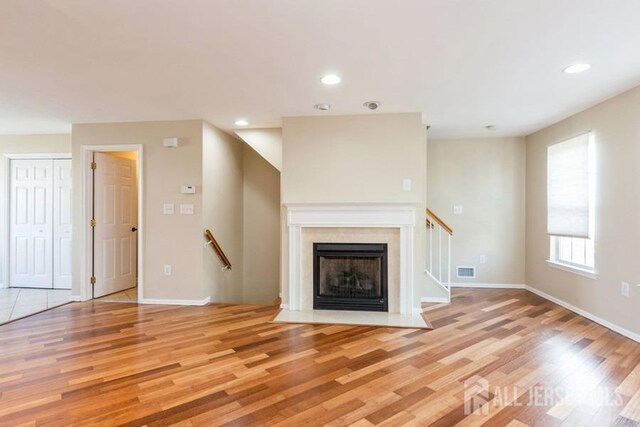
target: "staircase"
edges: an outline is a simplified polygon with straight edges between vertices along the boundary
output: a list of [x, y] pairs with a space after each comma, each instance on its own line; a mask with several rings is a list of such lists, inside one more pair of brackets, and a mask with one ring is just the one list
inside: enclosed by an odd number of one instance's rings
[[452, 244], [453, 230], [433, 212], [428, 208], [426, 209], [427, 245], [426, 251], [427, 257], [427, 265], [426, 272], [430, 278], [446, 292], [446, 303], [450, 302], [451, 294], [451, 278]]

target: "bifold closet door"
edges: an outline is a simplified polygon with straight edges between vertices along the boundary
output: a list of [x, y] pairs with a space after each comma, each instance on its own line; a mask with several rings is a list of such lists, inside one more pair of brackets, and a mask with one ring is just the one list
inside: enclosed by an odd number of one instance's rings
[[72, 247], [72, 205], [71, 201], [72, 189], [72, 163], [70, 159], [57, 159], [53, 161], [53, 287], [56, 289], [71, 289]]
[[10, 254], [10, 286], [41, 288], [53, 288], [53, 160], [11, 160], [11, 169]]

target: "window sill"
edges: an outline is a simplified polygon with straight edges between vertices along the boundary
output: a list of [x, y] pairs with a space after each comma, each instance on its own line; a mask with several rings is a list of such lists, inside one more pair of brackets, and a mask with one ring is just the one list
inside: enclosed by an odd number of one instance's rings
[[547, 260], [547, 264], [551, 267], [582, 276], [591, 279], [597, 279], [598, 276], [597, 271], [584, 268], [581, 268], [563, 263], [551, 260]]

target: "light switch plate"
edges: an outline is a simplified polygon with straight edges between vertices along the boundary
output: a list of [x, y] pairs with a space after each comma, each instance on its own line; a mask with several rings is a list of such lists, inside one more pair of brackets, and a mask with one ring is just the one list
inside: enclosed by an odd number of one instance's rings
[[453, 208], [453, 212], [455, 215], [459, 215], [463, 214], [463, 206], [461, 205], [454, 205]]
[[174, 204], [171, 204], [167, 203], [163, 205], [163, 211], [164, 215], [173, 215], [174, 213]]
[[194, 214], [194, 205], [192, 204], [181, 204], [180, 207], [180, 213], [184, 215], [190, 215]]
[[629, 297], [629, 283], [625, 282], [621, 282], [621, 295], [625, 297]]
[[405, 178], [404, 180], [403, 178], [402, 185], [403, 191], [411, 191], [412, 187], [412, 180], [409, 178]]
[[171, 276], [172, 272], [172, 266], [170, 265], [164, 265], [163, 271], [165, 276]]

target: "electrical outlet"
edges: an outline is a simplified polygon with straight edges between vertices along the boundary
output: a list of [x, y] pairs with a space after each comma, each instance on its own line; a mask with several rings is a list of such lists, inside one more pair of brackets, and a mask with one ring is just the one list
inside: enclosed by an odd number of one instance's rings
[[181, 204], [180, 207], [180, 213], [184, 215], [186, 215], [184, 214], [190, 215], [194, 214], [194, 205], [192, 204]]
[[163, 211], [164, 215], [173, 215], [174, 213], [174, 204], [167, 203], [163, 205]]
[[486, 264], [486, 255], [480, 255], [479, 258], [479, 263], [482, 264]]
[[625, 297], [629, 297], [629, 283], [626, 282], [622, 282], [621, 285], [621, 295]]
[[463, 213], [463, 206], [461, 205], [454, 205], [453, 208], [453, 213], [456, 215], [462, 215]]
[[170, 265], [164, 265], [164, 275], [167, 276], [171, 276], [172, 272], [172, 266]]

